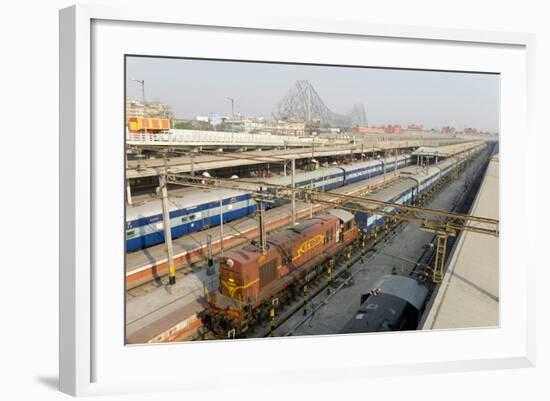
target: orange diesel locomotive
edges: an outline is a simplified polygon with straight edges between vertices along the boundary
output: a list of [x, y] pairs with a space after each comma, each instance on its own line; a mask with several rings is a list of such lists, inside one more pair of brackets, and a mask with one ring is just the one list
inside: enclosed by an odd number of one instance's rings
[[301, 288], [324, 269], [327, 263], [345, 253], [350, 253], [354, 242], [358, 239], [359, 233], [352, 213], [338, 209], [331, 209], [324, 213], [303, 221], [293, 228], [288, 228], [270, 235], [267, 241], [267, 249], [263, 255], [256, 245], [251, 244], [237, 251], [227, 252], [224, 256], [219, 258], [220, 266], [220, 274], [219, 291], [209, 296], [207, 309], [201, 314], [202, 321], [219, 336], [225, 336], [232, 331], [235, 336], [240, 336], [254, 323], [265, 318], [269, 311], [273, 299], [277, 298], [278, 302], [284, 303], [298, 294]]

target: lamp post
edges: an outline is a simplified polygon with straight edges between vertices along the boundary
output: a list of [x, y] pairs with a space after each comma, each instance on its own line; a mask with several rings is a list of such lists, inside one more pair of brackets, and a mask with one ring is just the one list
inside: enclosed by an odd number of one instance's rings
[[[132, 81], [134, 81], [140, 84], [141, 86], [141, 96], [143, 100], [143, 109], [145, 112], [145, 80], [142, 79], [141, 81], [138, 79], [132, 79]], [[132, 203], [132, 194], [130, 186], [130, 180], [126, 178], [126, 195], [128, 202], [129, 205], [133, 204]], [[128, 168], [128, 157], [126, 154], [126, 168]], [[145, 126], [145, 133], [147, 133], [147, 126]]]
[[171, 229], [169, 209], [168, 202], [167, 181], [166, 170], [163, 174], [159, 175], [159, 189], [162, 203], [163, 223], [164, 232], [167, 255], [167, 262], [169, 270], [169, 285], [176, 285], [176, 273], [174, 261], [172, 238]]
[[295, 195], [295, 160], [294, 156], [291, 160], [292, 178], [291, 177], [292, 195], [291, 200], [292, 208], [291, 223], [293, 228], [296, 224], [296, 216]]
[[[144, 84], [144, 80], [133, 79], [131, 80], [138, 83], [141, 85], [142, 93], [142, 99], [144, 114], [144, 119], [146, 116], [146, 112], [145, 95]], [[144, 124], [144, 133], [147, 134], [147, 124], [148, 123]]]
[[234, 105], [235, 99], [230, 97], [227, 97], [227, 98], [231, 103], [231, 116], [233, 119], [234, 115]]

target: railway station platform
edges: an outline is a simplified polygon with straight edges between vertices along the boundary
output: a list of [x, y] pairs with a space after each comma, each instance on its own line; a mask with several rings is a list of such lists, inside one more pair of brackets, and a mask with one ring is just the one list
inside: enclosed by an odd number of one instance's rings
[[205, 268], [198, 268], [187, 274], [178, 273], [176, 284], [172, 286], [159, 285], [138, 293], [129, 290], [126, 295], [126, 342], [130, 344], [169, 342], [193, 334], [196, 329], [202, 325], [196, 314], [203, 310], [204, 292], [205, 285], [212, 291], [217, 290], [217, 275], [208, 276]]
[[[430, 308], [421, 325], [422, 329], [442, 329], [498, 326], [499, 322], [499, 238], [471, 232], [463, 232], [457, 242], [448, 264], [444, 278], [433, 300]], [[493, 157], [488, 166], [480, 189], [471, 210], [471, 214], [495, 219], [499, 219], [499, 160], [498, 155]]]
[[332, 156], [344, 156], [352, 154], [379, 152], [394, 149], [403, 149], [427, 146], [431, 149], [441, 149], [441, 156], [448, 153], [452, 150], [457, 152], [461, 149], [465, 150], [464, 145], [460, 148], [447, 148], [452, 145], [467, 144], [466, 148], [471, 148], [474, 142], [462, 139], [420, 138], [405, 138], [397, 139], [384, 138], [379, 140], [367, 139], [354, 144], [328, 145], [320, 143], [307, 144], [308, 148], [288, 149], [254, 150], [243, 152], [231, 152], [213, 155], [197, 154], [190, 153], [184, 156], [168, 158], [165, 162], [162, 158], [152, 159], [129, 160], [127, 167], [127, 179], [133, 179], [158, 176], [167, 167], [172, 174], [189, 173], [193, 171], [201, 171], [232, 167], [270, 163], [280, 163], [294, 159], [299, 159]]
[[439, 157], [449, 157], [454, 156], [468, 150], [477, 147], [485, 141], [472, 141], [462, 143], [450, 144], [442, 146], [423, 146], [415, 150], [412, 154], [414, 156]]

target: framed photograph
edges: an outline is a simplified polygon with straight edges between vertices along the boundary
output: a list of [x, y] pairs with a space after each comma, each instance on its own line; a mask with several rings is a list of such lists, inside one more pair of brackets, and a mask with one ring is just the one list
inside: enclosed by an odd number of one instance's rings
[[534, 263], [530, 243], [520, 228], [534, 225], [535, 210], [528, 200], [537, 184], [531, 172], [536, 162], [523, 144], [533, 142], [534, 36], [525, 34], [377, 25], [363, 23], [211, 15], [197, 16], [139, 8], [117, 9], [101, 6], [74, 6], [60, 11], [60, 389], [72, 396], [151, 391], [238, 387], [243, 375], [258, 384], [365, 377], [534, 366]]

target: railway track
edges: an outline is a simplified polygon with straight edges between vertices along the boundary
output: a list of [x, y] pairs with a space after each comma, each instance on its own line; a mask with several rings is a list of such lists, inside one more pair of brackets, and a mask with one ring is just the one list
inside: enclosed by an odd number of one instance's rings
[[[481, 158], [481, 161], [464, 170], [459, 179], [466, 183], [464, 190], [453, 202], [450, 210], [465, 213], [469, 211], [485, 172], [489, 158]], [[386, 253], [385, 249], [378, 250], [369, 257], [369, 260], [375, 258], [379, 254], [397, 258], [411, 264], [413, 268], [405, 268], [401, 271], [396, 273], [414, 275], [418, 275], [424, 282], [430, 290], [430, 297], [437, 285], [427, 278], [431, 277], [433, 263], [435, 256], [435, 246], [431, 246], [426, 248], [419, 257], [415, 260], [404, 258], [398, 255], [393, 255]], [[277, 333], [277, 336], [285, 336], [294, 335], [296, 330], [302, 325], [312, 320], [317, 310], [327, 305], [336, 294], [347, 286], [347, 279], [327, 297], [318, 300], [318, 306], [291, 327]], [[391, 237], [397, 236], [408, 224], [398, 224], [389, 235], [383, 239], [391, 242]], [[447, 258], [452, 251], [457, 238], [453, 236], [452, 241], [449, 241], [447, 249]], [[364, 265], [357, 268], [353, 274], [353, 276], [363, 271], [364, 266], [369, 264], [368, 260]], [[434, 235], [430, 239], [428, 243], [434, 244], [438, 236]], [[365, 291], [369, 288], [365, 287]], [[392, 273], [395, 273], [392, 268]]]
[[[320, 302], [308, 302], [309, 311], [305, 314], [306, 318], [311, 316], [311, 311], [315, 311], [319, 305], [329, 300], [335, 293], [348, 286], [353, 284], [353, 277], [365, 267], [368, 263], [379, 251], [377, 245], [392, 239], [408, 223], [403, 221], [396, 221], [380, 234], [365, 242], [365, 247], [353, 246], [351, 257], [347, 261], [342, 255], [336, 259], [330, 282], [327, 275], [318, 275], [312, 280], [308, 282], [308, 299], [313, 300], [324, 292], [328, 295]], [[260, 322], [246, 332], [243, 338], [263, 338], [268, 337], [296, 314], [304, 310], [305, 302], [301, 299], [294, 299], [290, 303], [279, 304], [276, 311], [275, 323], [272, 327], [270, 320]], [[203, 328], [193, 340], [216, 340], [225, 339], [217, 336], [210, 330]]]
[[[330, 284], [326, 278], [325, 278], [316, 283], [309, 283], [313, 288], [311, 299], [313, 300], [320, 295], [325, 292], [326, 296], [323, 298], [310, 303], [310, 310], [305, 313], [302, 320], [298, 326], [304, 323], [314, 315], [317, 310], [330, 301], [333, 296], [343, 288], [353, 285], [353, 279], [355, 275], [363, 270], [368, 263], [379, 251], [376, 247], [377, 244], [391, 239], [399, 230], [403, 223], [399, 222], [374, 243], [370, 244], [370, 248], [364, 250], [355, 248], [352, 256], [349, 261], [340, 261]], [[273, 331], [277, 330], [299, 311], [304, 309], [304, 302], [300, 302], [292, 311], [286, 315], [281, 315], [281, 318], [273, 328], [264, 329], [263, 337], [271, 336]], [[282, 334], [282, 336], [292, 336], [296, 327]]]
[[[280, 304], [275, 307], [275, 315], [272, 319], [264, 320], [247, 330], [243, 338], [259, 338], [272, 336], [278, 331], [277, 336], [288, 336], [293, 335], [295, 330], [314, 316], [316, 311], [330, 302], [332, 297], [341, 290], [353, 284], [353, 277], [363, 270], [378, 253], [382, 252], [378, 245], [390, 240], [398, 234], [408, 223], [404, 221], [397, 221], [387, 227], [385, 231], [377, 238], [369, 240], [363, 248], [355, 246], [351, 257], [348, 261], [340, 257], [334, 266], [330, 283], [326, 274], [320, 274], [307, 284], [309, 288], [308, 295], [308, 304], [306, 309], [304, 300], [294, 299], [285, 304]], [[431, 269], [430, 264], [435, 253], [435, 247], [428, 247], [416, 261], [406, 260], [415, 266], [408, 271], [409, 274], [417, 274], [421, 277], [428, 277], [427, 271]], [[279, 330], [285, 323], [300, 313], [304, 313], [304, 317], [290, 329]], [[466, 192], [461, 194], [451, 209], [462, 208], [468, 197]], [[441, 185], [421, 202], [424, 204], [431, 200], [435, 194], [455, 180], [450, 180]], [[219, 339], [210, 332], [205, 332], [199, 339]], [[475, 169], [477, 177], [484, 172], [481, 166]], [[475, 191], [475, 184], [467, 192]], [[433, 236], [429, 243], [433, 243], [436, 236]], [[448, 253], [452, 248], [452, 244], [448, 245]], [[321, 297], [325, 291], [326, 295]]]

